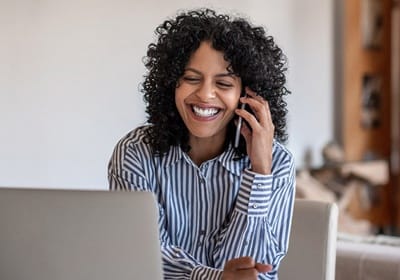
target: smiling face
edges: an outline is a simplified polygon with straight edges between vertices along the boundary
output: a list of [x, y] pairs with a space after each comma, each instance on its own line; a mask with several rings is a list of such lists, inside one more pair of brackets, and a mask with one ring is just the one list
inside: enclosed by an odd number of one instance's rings
[[202, 42], [199, 47], [192, 55], [179, 82], [175, 92], [175, 102], [180, 115], [189, 131], [190, 136], [189, 140], [192, 147], [194, 141], [208, 140], [217, 145], [222, 145], [225, 139], [227, 130], [227, 126], [230, 121], [235, 115], [234, 111], [238, 106], [239, 99], [241, 91], [241, 81], [239, 77], [233, 74], [228, 69], [229, 63], [223, 58], [223, 53], [212, 48], [210, 42]]

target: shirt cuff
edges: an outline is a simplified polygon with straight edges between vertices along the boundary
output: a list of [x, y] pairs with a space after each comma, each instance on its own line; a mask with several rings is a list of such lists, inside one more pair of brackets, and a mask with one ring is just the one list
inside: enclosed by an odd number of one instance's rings
[[242, 175], [241, 185], [239, 190], [237, 199], [236, 208], [238, 211], [250, 216], [266, 216], [268, 212], [270, 201], [272, 194], [272, 188], [273, 176], [272, 174], [266, 175], [259, 174], [251, 171], [249, 169], [245, 169]]
[[221, 279], [223, 271], [218, 269], [213, 268], [204, 266], [196, 266], [192, 271], [190, 278], [192, 280], [217, 280]]

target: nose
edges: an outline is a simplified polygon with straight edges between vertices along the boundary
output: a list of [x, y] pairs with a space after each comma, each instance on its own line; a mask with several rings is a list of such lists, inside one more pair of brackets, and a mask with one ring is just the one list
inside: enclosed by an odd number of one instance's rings
[[212, 82], [204, 81], [201, 85], [196, 93], [199, 98], [203, 101], [206, 101], [215, 98], [216, 94], [216, 88], [213, 84]]

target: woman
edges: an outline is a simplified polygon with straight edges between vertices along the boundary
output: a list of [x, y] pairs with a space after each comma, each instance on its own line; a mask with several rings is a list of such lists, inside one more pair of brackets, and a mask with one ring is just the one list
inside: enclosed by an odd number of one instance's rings
[[[229, 17], [208, 9], [201, 9], [178, 14], [176, 18], [164, 22], [156, 30], [159, 40], [149, 46], [145, 63], [148, 70], [143, 86], [144, 97], [147, 104], [148, 125], [137, 128], [120, 140], [115, 149], [109, 165], [109, 181], [111, 190], [149, 191], [154, 193], [159, 205], [159, 227], [165, 279], [276, 279], [280, 262], [287, 252], [294, 198], [295, 175], [293, 159], [290, 152], [280, 143], [286, 141], [286, 103], [283, 98], [289, 92], [285, 87], [285, 60], [281, 50], [261, 27], [253, 27], [246, 19]], [[241, 137], [238, 147], [234, 147], [235, 131], [239, 116], [244, 120], [240, 130]]]

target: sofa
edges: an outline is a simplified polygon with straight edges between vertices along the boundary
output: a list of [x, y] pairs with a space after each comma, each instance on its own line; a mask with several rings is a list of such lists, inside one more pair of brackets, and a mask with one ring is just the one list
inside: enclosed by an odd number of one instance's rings
[[337, 242], [335, 280], [400, 280], [400, 238], [380, 235], [376, 236], [361, 236], [339, 233]]

